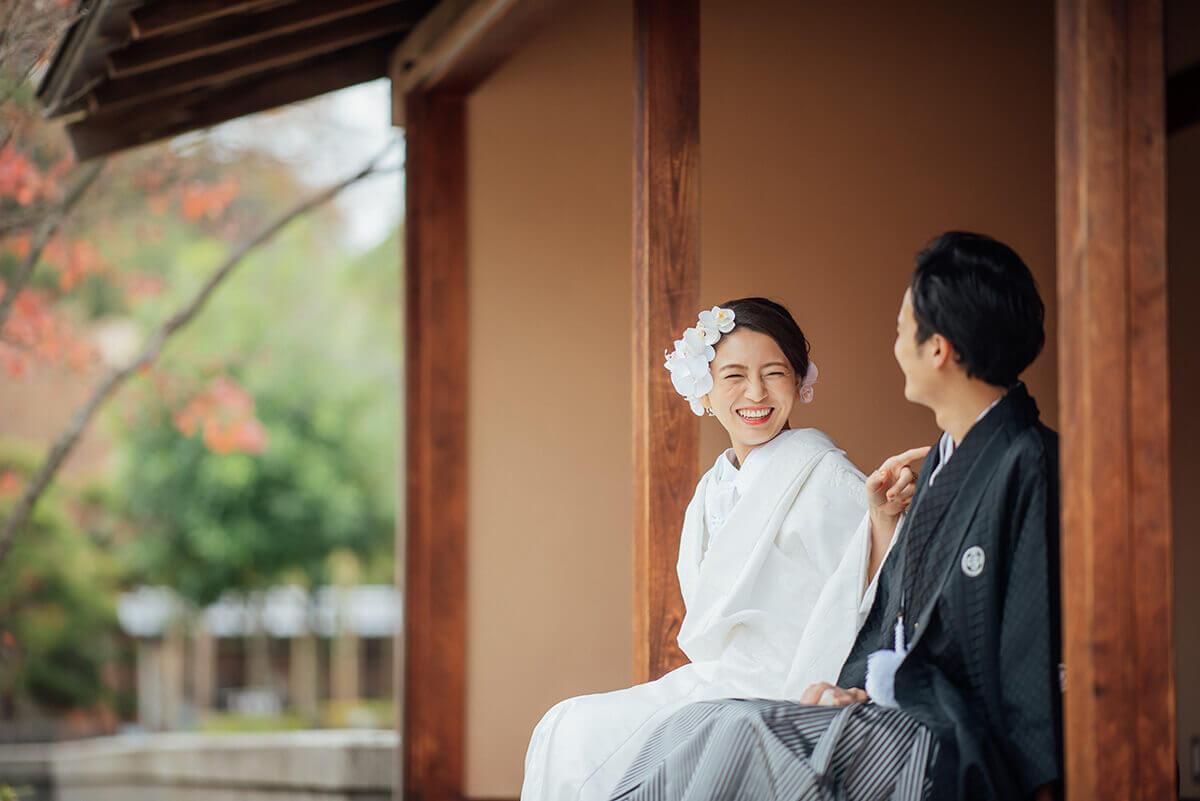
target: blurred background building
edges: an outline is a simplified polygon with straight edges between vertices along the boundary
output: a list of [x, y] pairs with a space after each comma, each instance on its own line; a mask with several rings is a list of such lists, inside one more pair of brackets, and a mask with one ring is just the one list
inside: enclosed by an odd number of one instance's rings
[[297, 587], [277, 587], [240, 599], [230, 596], [191, 614], [182, 600], [167, 588], [144, 588], [119, 596], [116, 610], [123, 632], [135, 641], [136, 668], [134, 684], [129, 689], [137, 696], [137, 728], [144, 731], [219, 729], [233, 719], [278, 720], [279, 728], [353, 727], [358, 728], [390, 728], [394, 725], [393, 690], [395, 636], [399, 623], [400, 600], [394, 587], [387, 585], [351, 585], [320, 588], [312, 595]]

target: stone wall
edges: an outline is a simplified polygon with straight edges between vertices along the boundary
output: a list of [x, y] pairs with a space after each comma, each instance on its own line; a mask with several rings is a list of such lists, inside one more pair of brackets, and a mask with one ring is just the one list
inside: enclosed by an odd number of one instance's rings
[[398, 735], [391, 731], [329, 730], [237, 735], [173, 734], [113, 737], [45, 745], [17, 745], [0, 747], [0, 783], [32, 789], [35, 801], [247, 801], [391, 801]]

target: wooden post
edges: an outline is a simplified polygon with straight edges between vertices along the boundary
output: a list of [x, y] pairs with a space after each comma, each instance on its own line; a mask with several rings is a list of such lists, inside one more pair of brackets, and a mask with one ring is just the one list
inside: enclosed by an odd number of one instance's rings
[[346, 550], [332, 556], [329, 562], [336, 593], [337, 624], [331, 643], [330, 673], [331, 695], [334, 700], [346, 702], [356, 701], [361, 698], [360, 673], [361, 644], [358, 636], [351, 626], [351, 607], [354, 590], [361, 578], [361, 564], [355, 555]]
[[406, 154], [406, 364], [407, 538], [404, 569], [405, 661], [402, 730], [405, 798], [442, 801], [460, 798], [463, 779], [466, 630], [465, 626], [467, 474], [467, 301], [465, 108], [462, 96], [413, 92], [406, 97], [407, 147]]
[[1165, 119], [1163, 101], [1162, 9], [1159, 0], [1058, 0], [1058, 268], [1063, 530], [1063, 642], [1066, 667], [1065, 722], [1066, 784], [1069, 798], [1092, 801], [1175, 798], [1175, 737], [1170, 504], [1165, 197]]
[[634, 675], [637, 682], [653, 679], [686, 661], [675, 642], [684, 612], [675, 571], [683, 512], [694, 490], [698, 469], [698, 423], [685, 402], [674, 392], [663, 365], [663, 353], [695, 319], [699, 309], [699, 0], [635, 0], [634, 316], [633, 393], [634, 419]]
[[360, 684], [360, 661], [361, 645], [359, 637], [350, 627], [347, 619], [348, 593], [347, 588], [340, 588], [340, 610], [338, 627], [332, 639], [331, 646], [330, 674], [331, 694], [334, 701], [351, 702], [358, 701], [362, 696]]
[[162, 716], [164, 728], [173, 731], [177, 731], [183, 728], [186, 693], [186, 631], [184, 622], [177, 603], [172, 605], [173, 614], [163, 633], [160, 664], [162, 672], [163, 711]]
[[265, 593], [258, 592], [250, 594], [245, 606], [252, 616], [251, 629], [245, 634], [246, 688], [262, 691], [274, 689], [275, 683], [270, 651], [270, 637], [265, 627], [264, 619]]
[[318, 641], [316, 635], [309, 630], [290, 639], [289, 645], [289, 663], [291, 704], [307, 728], [318, 728], [320, 722]]
[[162, 644], [153, 638], [138, 637], [136, 641], [136, 676], [137, 698], [137, 717], [139, 725], [149, 731], [160, 731], [164, 729], [164, 703], [162, 657]]
[[204, 621], [202, 615], [194, 615], [192, 619], [191, 626], [193, 637], [193, 659], [194, 669], [192, 677], [192, 698], [198, 717], [202, 719], [213, 713], [217, 686], [216, 653], [216, 640]]

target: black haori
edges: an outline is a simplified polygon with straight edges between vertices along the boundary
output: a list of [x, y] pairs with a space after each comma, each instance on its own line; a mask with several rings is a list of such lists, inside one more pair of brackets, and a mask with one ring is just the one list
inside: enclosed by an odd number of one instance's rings
[[936, 753], [936, 741], [928, 730], [901, 711], [867, 703], [838, 708], [764, 700], [723, 700], [694, 703], [674, 714], [654, 731], [612, 796], [615, 801], [725, 801], [919, 801], [929, 795], [930, 785], [925, 772]]

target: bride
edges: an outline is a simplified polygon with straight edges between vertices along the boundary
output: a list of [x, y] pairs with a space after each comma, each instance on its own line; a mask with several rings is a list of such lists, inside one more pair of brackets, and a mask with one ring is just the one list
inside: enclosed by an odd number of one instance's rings
[[820, 681], [834, 683], [875, 592], [867, 578], [874, 573], [863, 476], [829, 437], [815, 428], [790, 430], [787, 419], [797, 403], [811, 402], [818, 371], [809, 358], [809, 343], [786, 307], [762, 298], [744, 298], [701, 312], [697, 325], [685, 332], [665, 361], [674, 386], [698, 415], [714, 415], [729, 435], [731, 445], [701, 479], [684, 517], [677, 570], [686, 610], [677, 641], [690, 661], [655, 681], [612, 692], [570, 698], [554, 706], [535, 728], [526, 756], [522, 801], [571, 801], [608, 797], [653, 727], [673, 711], [693, 701], [733, 697], [797, 700], [805, 688]]

